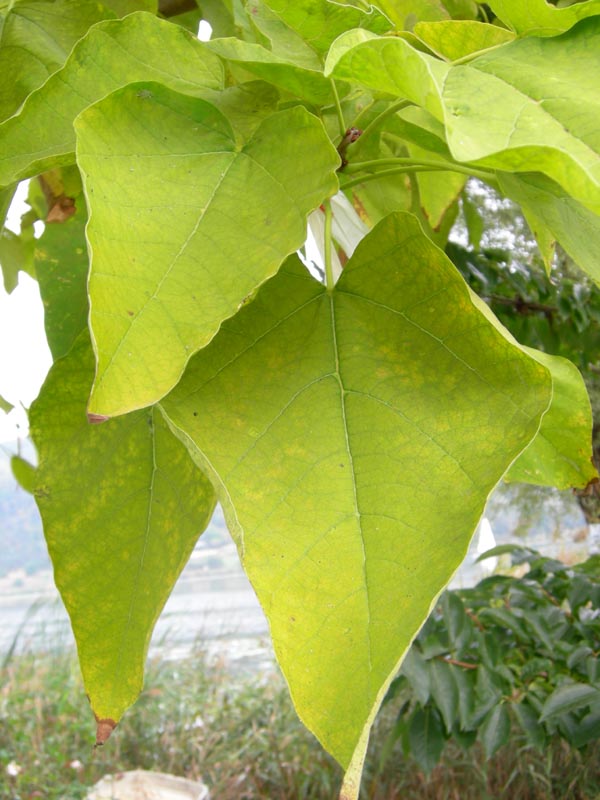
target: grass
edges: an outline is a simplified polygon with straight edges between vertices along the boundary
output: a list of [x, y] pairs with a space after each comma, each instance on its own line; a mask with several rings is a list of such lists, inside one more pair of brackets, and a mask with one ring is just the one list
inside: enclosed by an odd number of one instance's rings
[[[211, 800], [333, 800], [341, 779], [341, 770], [297, 720], [283, 682], [277, 673], [246, 678], [233, 678], [222, 663], [208, 663], [200, 651], [180, 662], [150, 662], [146, 690], [103, 749], [92, 750], [94, 727], [73, 652], [64, 652], [28, 654], [10, 658], [0, 671], [0, 800], [77, 800], [85, 797], [87, 788], [105, 774], [135, 768], [152, 769], [204, 780], [211, 788]], [[520, 745], [518, 738], [487, 764], [477, 747], [466, 753], [449, 744], [440, 764], [428, 778], [395, 749], [381, 766], [381, 756], [397, 710], [389, 703], [374, 730], [366, 768], [363, 796], [367, 800], [476, 800], [507, 798], [514, 800], [597, 800], [600, 796], [600, 742], [582, 754], [559, 742], [542, 755]]]

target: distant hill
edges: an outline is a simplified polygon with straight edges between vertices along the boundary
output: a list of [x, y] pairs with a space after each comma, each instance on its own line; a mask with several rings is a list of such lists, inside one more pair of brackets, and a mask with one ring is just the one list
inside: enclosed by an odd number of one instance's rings
[[[23, 569], [30, 574], [49, 569], [51, 565], [44, 538], [40, 516], [34, 498], [19, 486], [12, 473], [10, 463], [11, 456], [19, 451], [17, 442], [0, 444], [0, 578], [16, 569]], [[220, 508], [217, 509], [209, 526], [198, 542], [197, 549], [218, 548], [231, 542]], [[35, 462], [34, 448], [28, 440], [21, 444], [21, 455], [28, 460]]]

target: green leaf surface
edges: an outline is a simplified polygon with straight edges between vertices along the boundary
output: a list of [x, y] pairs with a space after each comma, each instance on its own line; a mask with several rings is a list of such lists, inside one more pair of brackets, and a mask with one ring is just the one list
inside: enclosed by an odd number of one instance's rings
[[389, 216], [361, 241], [332, 293], [315, 283], [293, 257], [257, 295], [254, 301], [224, 325], [213, 341], [192, 360], [180, 384], [162, 403], [166, 415], [214, 482], [245, 567], [269, 619], [276, 652], [301, 718], [343, 766], [360, 764], [373, 716], [411, 641], [428, 614], [432, 603], [461, 561], [490, 491], [512, 460], [534, 436], [551, 394], [546, 370], [512, 345], [473, 307], [466, 285], [444, 254], [425, 237], [411, 214]]
[[411, 719], [409, 730], [409, 741], [411, 754], [423, 772], [428, 775], [433, 771], [441, 756], [445, 743], [444, 729], [440, 716], [434, 708], [426, 708], [422, 710], [417, 710]]
[[461, 198], [462, 208], [470, 245], [475, 251], [479, 251], [483, 234], [485, 229], [485, 224], [477, 206], [469, 197], [467, 192], [464, 192]]
[[377, 5], [395, 24], [399, 30], [412, 30], [418, 21], [431, 21], [448, 19], [450, 15], [441, 0], [378, 0]]
[[597, 742], [600, 729], [600, 709], [589, 713], [578, 722], [573, 739], [573, 743], [577, 748], [581, 748], [592, 742]]
[[[552, 39], [527, 39], [510, 42], [476, 58], [467, 65], [451, 66], [414, 49], [402, 39], [378, 37], [363, 31], [353, 31], [339, 37], [331, 48], [326, 64], [325, 74], [408, 99], [426, 109], [445, 125], [449, 149], [456, 160], [491, 168], [517, 172], [534, 170], [545, 173], [577, 200], [595, 213], [600, 213], [600, 140], [598, 133], [598, 49], [600, 45], [600, 17], [584, 20], [568, 33]], [[548, 97], [548, 82], [552, 83], [552, 96]]]
[[578, 683], [573, 683], [560, 686], [554, 690], [544, 703], [539, 721], [544, 721], [557, 718], [564, 714], [589, 707], [592, 703], [597, 704], [600, 700], [600, 691], [596, 688], [588, 684]]
[[298, 53], [275, 53], [260, 44], [242, 41], [236, 38], [212, 39], [207, 45], [212, 52], [229, 62], [243, 66], [247, 71], [285, 91], [316, 105], [325, 105], [333, 102], [330, 82], [324, 78], [318, 57], [307, 48], [305, 57], [298, 59]]
[[262, 81], [248, 81], [236, 86], [232, 86], [220, 91], [207, 90], [205, 96], [211, 103], [217, 107], [230, 123], [238, 143], [243, 145], [254, 133], [266, 117], [278, 110], [279, 93], [274, 86]]
[[433, 51], [441, 57], [450, 61], [461, 59], [474, 53], [512, 41], [515, 37], [513, 33], [498, 26], [470, 20], [458, 20], [454, 19], [434, 22], [419, 22], [414, 29], [415, 34]]
[[17, 182], [0, 190], [0, 234], [2, 233], [8, 212], [18, 185]]
[[592, 460], [592, 413], [585, 384], [581, 375], [573, 363], [566, 359], [550, 355], [531, 348], [523, 349], [547, 368], [553, 378], [553, 398], [551, 406], [544, 418], [538, 434], [529, 446], [518, 458], [505, 476], [505, 480], [552, 486], [562, 489], [573, 488], [583, 488], [598, 475]]
[[78, 120], [78, 162], [83, 172], [91, 218], [86, 232], [93, 255], [89, 288], [91, 303], [90, 321], [98, 359], [98, 369], [89, 410], [109, 417], [152, 403], [168, 392], [177, 382], [190, 356], [210, 341], [225, 318], [234, 315], [258, 286], [276, 271], [286, 256], [305, 243], [306, 215], [337, 190], [335, 171], [340, 159], [318, 120], [300, 107], [272, 115], [264, 121], [240, 150], [227, 119], [209, 103], [168, 91], [159, 85], [121, 89], [84, 113]]
[[500, 703], [491, 710], [483, 722], [479, 734], [480, 740], [483, 746], [484, 752], [487, 758], [491, 758], [502, 746], [508, 742], [510, 735], [510, 719], [505, 703]]
[[554, 36], [568, 30], [580, 20], [591, 16], [600, 15], [600, 0], [586, 0], [586, 2], [578, 2], [560, 9], [544, 0], [528, 0], [524, 2], [520, 0], [489, 0], [488, 4], [499, 19], [519, 35]]
[[105, 22], [95, 26], [75, 48], [62, 69], [53, 75], [40, 89], [29, 96], [18, 115], [0, 125], [0, 185], [37, 174], [47, 169], [74, 161], [75, 141], [73, 123], [78, 114], [91, 104], [123, 85], [142, 80], [157, 80], [174, 89], [194, 96], [203, 96], [207, 89], [221, 89], [223, 85], [223, 66], [192, 34], [177, 26], [160, 20], [150, 14], [139, 12], [120, 20]]
[[119, 17], [124, 17], [138, 11], [142, 11], [153, 14], [156, 14], [158, 10], [158, 0], [102, 0], [103, 5], [109, 8]]
[[77, 201], [77, 210], [75, 215], [65, 222], [47, 224], [43, 234], [35, 243], [34, 262], [44, 309], [44, 322], [48, 344], [54, 360], [66, 355], [76, 338], [87, 325], [88, 309], [87, 290], [88, 258], [85, 234], [87, 215], [84, 199], [80, 197]]
[[146, 654], [154, 624], [177, 578], [214, 509], [214, 492], [180, 443], [171, 433], [157, 410], [143, 411], [100, 425], [89, 425], [86, 415], [86, 400], [94, 372], [94, 358], [86, 333], [79, 338], [67, 357], [55, 363], [30, 413], [32, 437], [40, 455], [35, 495], [41, 514], [57, 586], [71, 619], [86, 689], [96, 717], [116, 722], [141, 691]]
[[0, 410], [1, 410], [5, 413], [9, 413], [14, 407], [14, 405], [9, 402], [4, 398], [0, 395]]
[[232, 3], [221, 0], [202, 0], [201, 5], [201, 17], [210, 23], [212, 30], [212, 36], [215, 38], [227, 37], [236, 35], [236, 25]]
[[33, 493], [37, 481], [36, 468], [30, 462], [18, 455], [11, 456], [11, 469], [14, 477], [17, 481], [21, 488], [30, 493]]
[[447, 733], [450, 734], [455, 722], [457, 716], [459, 705], [459, 700], [458, 687], [453, 675], [453, 668], [446, 661], [436, 658], [431, 661], [430, 666], [431, 694], [434, 701], [442, 715]]
[[511, 706], [519, 724], [526, 735], [528, 742], [540, 752], [544, 749], [546, 738], [543, 726], [539, 722], [539, 715], [526, 701], [515, 703]]
[[489, 320], [507, 339], [518, 346], [547, 369], [552, 379], [552, 402], [542, 421], [538, 434], [510, 468], [505, 477], [507, 481], [520, 481], [563, 488], [584, 487], [598, 474], [592, 460], [592, 427], [593, 423], [589, 397], [582, 377], [575, 365], [567, 359], [518, 344], [509, 331], [504, 327], [485, 303], [472, 292], [473, 302]]
[[406, 654], [402, 664], [401, 672], [407, 679], [415, 695], [423, 706], [426, 704], [431, 694], [431, 686], [430, 665], [415, 647], [411, 647]]
[[335, 39], [347, 30], [362, 28], [381, 34], [391, 29], [391, 23], [376, 7], [370, 6], [368, 11], [348, 5], [329, 2], [325, 0], [264, 0], [248, 0], [247, 10], [252, 20], [263, 32], [268, 34], [268, 29], [260, 25], [262, 8], [268, 9], [279, 25], [272, 30], [272, 42], [282, 42], [281, 31], [282, 26], [294, 32], [296, 36], [318, 54], [325, 54]]
[[11, 294], [18, 284], [18, 276], [20, 271], [30, 273], [32, 269], [33, 249], [33, 239], [27, 234], [17, 234], [5, 227], [0, 233], [0, 267], [2, 271], [5, 292]]
[[524, 215], [537, 240], [541, 250], [550, 256], [553, 251], [552, 239], [548, 240], [548, 234], [559, 243], [578, 265], [600, 285], [600, 263], [598, 256], [600, 249], [600, 217], [572, 198], [553, 181], [538, 174], [526, 174], [512, 175], [508, 173], [499, 173], [498, 178], [501, 191], [520, 205]]
[[63, 65], [73, 46], [94, 24], [103, 20], [114, 18], [115, 14], [99, 2], [80, 2], [76, 0], [33, 0], [13, 4], [5, 18], [0, 39], [0, 121], [3, 121], [15, 113], [29, 94], [43, 84], [49, 76]]

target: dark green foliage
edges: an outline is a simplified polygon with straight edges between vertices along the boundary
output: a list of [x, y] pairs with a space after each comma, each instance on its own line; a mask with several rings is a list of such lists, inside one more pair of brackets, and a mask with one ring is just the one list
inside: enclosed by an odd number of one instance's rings
[[[571, 568], [523, 548], [512, 548], [513, 561], [529, 567], [523, 578], [495, 576], [468, 590], [450, 591], [443, 596], [406, 659], [373, 732], [363, 780], [363, 800], [479, 800], [486, 797], [525, 800], [596, 800], [600, 787], [598, 675], [600, 557]], [[103, 774], [141, 767], [205, 780], [218, 800], [331, 800], [341, 778], [340, 769], [297, 720], [280, 675], [274, 672], [241, 679], [198, 653], [177, 662], [151, 662], [146, 688], [136, 707], [119, 726], [119, 734], [100, 750], [91, 749], [87, 703], [72, 655], [67, 653], [11, 658], [0, 672], [2, 700], [0, 716], [0, 800], [34, 798], [78, 800]], [[23, 771], [9, 779], [5, 769], [12, 760]]]
[[392, 737], [402, 739], [405, 753], [411, 755], [423, 771], [429, 774], [439, 760], [445, 742], [451, 739], [461, 748], [468, 749], [478, 740], [489, 759], [517, 733], [528, 745], [543, 753], [553, 741], [561, 739], [574, 748], [583, 749], [600, 736], [600, 611], [600, 555], [572, 567], [523, 547], [503, 546], [489, 552], [493, 555], [511, 554], [513, 564], [525, 573], [522, 578], [498, 575], [482, 580], [475, 588], [446, 592], [420, 633], [387, 697], [403, 704]]

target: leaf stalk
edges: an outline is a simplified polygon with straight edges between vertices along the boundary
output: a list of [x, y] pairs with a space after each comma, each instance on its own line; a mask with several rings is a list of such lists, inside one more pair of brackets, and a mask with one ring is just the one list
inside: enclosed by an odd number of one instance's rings
[[330, 78], [330, 82], [334, 99], [334, 104], [338, 121], [340, 132], [342, 139], [345, 135], [346, 131], [346, 127], [342, 110], [339, 96], [335, 82], [334, 78]]

